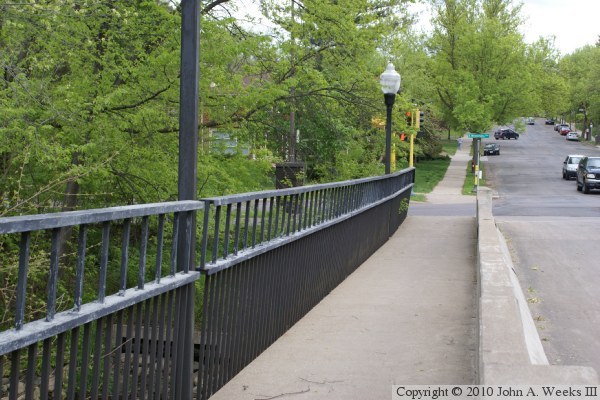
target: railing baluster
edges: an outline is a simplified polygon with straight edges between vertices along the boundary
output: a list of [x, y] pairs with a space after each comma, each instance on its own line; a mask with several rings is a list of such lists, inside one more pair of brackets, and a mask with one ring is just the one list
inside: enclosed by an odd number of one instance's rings
[[[185, 262], [182, 273], [188, 274], [191, 266], [195, 271], [196, 265], [195, 254], [192, 254], [192, 242], [194, 235], [193, 229], [195, 225], [194, 220], [194, 212], [189, 211], [185, 213], [186, 215], [186, 237], [185, 235], [186, 243], [186, 249], [188, 250], [185, 257]], [[193, 260], [193, 265], [191, 264]]]
[[[175, 275], [177, 266], [177, 259], [178, 243], [180, 224], [179, 222], [181, 213], [174, 213], [173, 224], [173, 231], [171, 251], [170, 264], [170, 275], [173, 276]], [[204, 266], [205, 258], [205, 247], [203, 252], [202, 250], [202, 266]], [[204, 225], [205, 227], [208, 225]], [[204, 246], [204, 239], [203, 244]]]
[[9, 396], [9, 400], [17, 400], [19, 395], [18, 390], [19, 383], [20, 361], [20, 355], [21, 349], [16, 349], [18, 350], [13, 351], [11, 355], [11, 366], [10, 383]]
[[208, 249], [209, 229], [211, 202], [209, 201], [205, 201], [204, 204], [203, 232], [201, 244], [201, 261], [200, 265], [203, 270], [206, 266], [206, 262], [208, 258]]
[[123, 345], [123, 327], [124, 311], [120, 310], [117, 314], [116, 329], [115, 334], [114, 349], [112, 350], [113, 358], [113, 367], [112, 398], [117, 400], [120, 382], [120, 378], [123, 373], [120, 368], [121, 368], [121, 357]]
[[158, 335], [157, 362], [155, 375], [154, 398], [160, 399], [162, 376], [166, 364], [167, 366], [165, 355], [165, 335], [167, 327], [167, 322], [165, 318], [165, 313], [167, 298], [165, 294], [162, 294], [159, 299], [158, 321], [157, 326], [159, 330]]
[[[154, 383], [155, 375], [159, 372], [157, 357], [157, 349], [159, 338], [158, 339], [159, 331], [158, 333], [159, 328], [162, 324], [162, 322], [158, 320], [159, 304], [160, 297], [154, 297], [152, 300], [152, 312], [151, 314], [152, 318], [150, 334], [149, 340], [151, 340], [149, 360], [148, 377], [147, 381], [148, 387], [148, 397], [153, 398]], [[160, 357], [162, 357], [161, 353]]]
[[292, 218], [294, 202], [295, 195], [288, 195], [289, 203], [286, 208], [287, 216], [286, 228], [285, 233], [286, 236], [289, 236], [292, 223]]
[[50, 366], [51, 358], [51, 339], [45, 339], [42, 346], [43, 350], [42, 357], [42, 366], [40, 378], [40, 399], [48, 399], [48, 392], [51, 364]]
[[140, 255], [140, 259], [138, 281], [138, 289], [144, 289], [145, 283], [146, 262], [147, 256], [147, 251], [149, 231], [149, 219], [147, 215], [142, 218], [142, 230], [141, 234]]
[[65, 352], [65, 346], [66, 334], [64, 332], [58, 335], [56, 345], [56, 363], [54, 385], [54, 394], [58, 393], [62, 396], [63, 377], [63, 373]]
[[112, 321], [113, 314], [109, 314], [106, 318], [106, 322], [104, 330], [104, 351], [100, 357], [103, 358], [102, 387], [102, 391], [101, 400], [107, 400], [108, 398], [110, 377], [111, 367], [111, 357], [110, 355], [112, 350], [111, 346], [112, 338], [112, 330], [113, 326]]
[[123, 223], [123, 230], [121, 252], [120, 282], [119, 293], [122, 297], [123, 296], [127, 287], [128, 256], [129, 243], [130, 237], [131, 218], [126, 218]]
[[165, 384], [162, 385], [162, 399], [169, 399], [168, 393], [169, 389], [173, 390], [167, 383], [172, 375], [173, 368], [172, 357], [173, 345], [172, 347], [174, 323], [173, 321], [174, 309], [174, 301], [175, 293], [171, 291], [167, 293], [167, 305], [166, 310], [167, 314], [165, 320], [165, 329], [166, 335], [165, 342], [166, 344], [164, 354], [163, 377]]
[[275, 201], [275, 219], [273, 231], [273, 237], [275, 238], [279, 237], [279, 227], [278, 229], [279, 224], [279, 220], [281, 201], [282, 201], [280, 196], [276, 196]]
[[235, 232], [234, 230], [234, 254], [237, 255], [239, 250], [239, 245], [241, 217], [242, 204], [238, 202], [236, 205]]
[[213, 379], [211, 379], [214, 372], [214, 367], [217, 349], [216, 348], [216, 334], [217, 334], [215, 325], [217, 316], [216, 312], [218, 296], [217, 285], [217, 281], [218, 277], [212, 275], [207, 277], [204, 290], [207, 292], [207, 301], [204, 307], [204, 316], [211, 323], [206, 326], [206, 348], [205, 367], [203, 381], [206, 382], [207, 398], [212, 394], [212, 385]]
[[259, 207], [259, 203], [258, 199], [254, 199], [254, 207], [253, 209], [254, 211], [252, 227], [252, 234], [251, 247], [254, 248], [256, 244], [257, 232], [258, 211]]
[[27, 365], [31, 367], [27, 369], [25, 385], [25, 400], [32, 400], [35, 386], [35, 372], [36, 368], [34, 366], [36, 365], [37, 349], [37, 343], [28, 346], [28, 358]]
[[226, 208], [226, 218], [225, 222], [224, 241], [223, 258], [227, 258], [229, 254], [230, 229], [231, 221], [232, 204], [228, 204]]
[[137, 307], [130, 307], [127, 312], [128, 316], [127, 317], [126, 338], [124, 359], [123, 364], [123, 370], [122, 379], [123, 381], [121, 394], [123, 399], [129, 397], [130, 376], [131, 372], [132, 362], [132, 354], [133, 342], [135, 339], [133, 336], [135, 309], [136, 311]]
[[269, 197], [269, 210], [268, 225], [267, 236], [267, 240], [271, 240], [272, 238], [272, 231], [273, 215], [273, 211], [275, 204], [275, 197]]
[[80, 366], [79, 393], [79, 399], [87, 398], [87, 380], [89, 368], [90, 344], [90, 338], [91, 322], [84, 325], [83, 333], [82, 346], [82, 351], [81, 353], [82, 357]]
[[131, 390], [132, 398], [139, 398], [138, 394], [139, 388], [138, 382], [139, 378], [140, 361], [141, 353], [141, 346], [144, 339], [142, 335], [142, 320], [144, 303], [138, 303], [135, 308], [134, 336], [129, 336], [130, 340], [134, 340], [133, 346], [132, 367], [132, 377]]
[[139, 388], [140, 392], [139, 397], [141, 399], [146, 399], [146, 388], [148, 373], [148, 358], [149, 354], [150, 342], [152, 339], [150, 335], [150, 316], [151, 306], [150, 308], [151, 299], [149, 299], [144, 302], [143, 333], [142, 336], [142, 344], [141, 363], [140, 374], [141, 376]]
[[299, 214], [299, 210], [300, 196], [297, 194], [293, 196], [293, 207], [291, 211], [293, 212], [293, 219], [291, 231], [293, 233], [297, 232], [296, 231], [297, 225], [299, 225], [298, 220]]
[[247, 249], [248, 247], [248, 239], [250, 227], [249, 225], [250, 217], [250, 208], [251, 202], [246, 200], [245, 205], [244, 226], [244, 234], [243, 245], [243, 249]]
[[96, 321], [95, 338], [92, 367], [92, 383], [91, 390], [89, 395], [91, 399], [97, 399], [98, 397], [100, 383], [102, 350], [102, 330], [104, 319], [102, 318]]
[[219, 240], [220, 223], [221, 215], [221, 206], [219, 205], [215, 207], [215, 217], [214, 221], [215, 221], [213, 234], [212, 257], [212, 263], [216, 262], [218, 258]]
[[262, 202], [261, 220], [260, 225], [261, 225], [260, 234], [260, 240], [259, 238], [260, 243], [264, 243], [265, 226], [267, 210], [267, 205], [268, 199], [263, 197]]
[[52, 237], [50, 259], [50, 266], [48, 279], [47, 298], [47, 306], [46, 321], [52, 321], [56, 313], [56, 298], [58, 274], [58, 261], [59, 253], [58, 255], [59, 238], [61, 230], [59, 227], [52, 230]]
[[157, 250], [155, 268], [155, 282], [159, 284], [162, 276], [163, 249], [164, 243], [164, 224], [165, 214], [161, 214], [158, 216], [157, 239]]
[[106, 284], [108, 264], [109, 254], [110, 222], [103, 222], [101, 253], [99, 277], [98, 300], [100, 303], [104, 303], [105, 297]]
[[78, 352], [78, 343], [80, 326], [76, 326], [71, 332], [70, 344], [69, 351], [70, 355], [69, 360], [68, 383], [67, 390], [67, 400], [74, 400], [77, 386], [76, 377], [77, 370]]
[[21, 235], [20, 247], [19, 264], [18, 278], [16, 298], [15, 328], [15, 329], [19, 331], [22, 327], [24, 322], [24, 315], [26, 296], [28, 267], [30, 244], [30, 232], [23, 232]]

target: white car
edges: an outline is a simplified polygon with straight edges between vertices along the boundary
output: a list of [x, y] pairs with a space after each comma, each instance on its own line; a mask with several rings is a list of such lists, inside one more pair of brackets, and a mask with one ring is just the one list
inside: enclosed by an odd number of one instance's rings
[[576, 172], [578, 165], [579, 161], [585, 156], [583, 155], [567, 155], [563, 163], [562, 171], [562, 175], [563, 179], [568, 180], [572, 178], [576, 177]]
[[578, 141], [579, 140], [579, 136], [578, 132], [572, 131], [566, 134], [566, 140], [574, 141]]

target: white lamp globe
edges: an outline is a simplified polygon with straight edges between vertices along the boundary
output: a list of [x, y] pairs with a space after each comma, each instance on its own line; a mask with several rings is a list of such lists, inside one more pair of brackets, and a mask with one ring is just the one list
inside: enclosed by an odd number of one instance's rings
[[401, 79], [400, 75], [396, 72], [394, 67], [392, 63], [390, 62], [387, 67], [385, 71], [380, 75], [380, 82], [382, 90], [384, 94], [396, 94], [400, 87], [400, 83]]

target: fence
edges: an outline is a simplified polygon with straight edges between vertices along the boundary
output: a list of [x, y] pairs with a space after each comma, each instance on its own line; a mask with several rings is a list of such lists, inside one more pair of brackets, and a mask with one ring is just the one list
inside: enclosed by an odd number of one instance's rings
[[[411, 168], [390, 175], [336, 183], [207, 199], [200, 201], [185, 201], [0, 219], [1, 278], [14, 288], [14, 296], [4, 297], [4, 318], [0, 339], [0, 399], [35, 398], [99, 399], [136, 398], [208, 398], [288, 329], [388, 239], [405, 218], [415, 170]], [[199, 261], [199, 272], [188, 269], [190, 255]], [[191, 333], [195, 303], [202, 303], [196, 310], [197, 335]], [[200, 240], [199, 247], [194, 244], [196, 219]]]

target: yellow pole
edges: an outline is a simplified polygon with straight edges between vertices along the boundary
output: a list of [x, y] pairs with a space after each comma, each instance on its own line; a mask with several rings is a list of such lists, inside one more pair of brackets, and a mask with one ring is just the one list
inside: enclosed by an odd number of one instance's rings
[[395, 143], [392, 144], [391, 163], [391, 170], [392, 172], [396, 170], [396, 147]]
[[414, 166], [413, 157], [414, 159], [413, 153], [414, 155], [414, 137], [415, 135], [411, 133], [410, 136], [409, 155], [409, 167], [413, 167]]
[[414, 115], [413, 124], [413, 125], [417, 131], [417, 132], [420, 131], [420, 110], [418, 109], [417, 108], [413, 114]]

